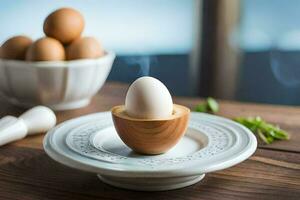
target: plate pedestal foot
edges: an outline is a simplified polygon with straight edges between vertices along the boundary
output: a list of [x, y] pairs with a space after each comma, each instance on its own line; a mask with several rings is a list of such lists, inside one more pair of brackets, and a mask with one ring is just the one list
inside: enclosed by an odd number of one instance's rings
[[194, 176], [181, 177], [159, 178], [149, 178], [151, 177], [143, 178], [129, 178], [117, 177], [98, 175], [100, 174], [96, 175], [105, 183], [106, 183], [113, 186], [125, 189], [141, 191], [157, 191], [172, 190], [181, 188], [189, 186], [194, 184], [198, 182], [204, 178], [205, 174]]

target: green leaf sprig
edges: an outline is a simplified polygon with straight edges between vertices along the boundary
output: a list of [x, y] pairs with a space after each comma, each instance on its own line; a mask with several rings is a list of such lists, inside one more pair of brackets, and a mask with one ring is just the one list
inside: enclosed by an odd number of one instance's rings
[[205, 101], [205, 102], [202, 103], [197, 105], [195, 109], [196, 112], [213, 113], [217, 113], [219, 110], [219, 105], [217, 101], [213, 98], [212, 97], [208, 97]]
[[233, 120], [243, 125], [249, 129], [254, 133], [258, 135], [258, 136], [264, 143], [269, 144], [276, 140], [288, 140], [289, 138], [289, 134], [285, 131], [281, 129], [280, 128], [279, 126], [275, 126], [269, 123], [268, 123], [259, 117], [247, 117], [249, 118], [240, 117]]
[[[269, 144], [270, 144], [276, 140], [287, 140], [289, 139], [289, 135], [286, 131], [282, 130], [279, 126], [268, 123], [259, 117], [240, 117], [233, 119], [233, 120], [243, 125], [249, 129], [261, 139], [264, 143]], [[195, 111], [198, 112], [211, 113], [216, 114], [219, 110], [219, 105], [217, 101], [211, 97], [208, 97], [205, 102], [199, 104], [195, 107]]]

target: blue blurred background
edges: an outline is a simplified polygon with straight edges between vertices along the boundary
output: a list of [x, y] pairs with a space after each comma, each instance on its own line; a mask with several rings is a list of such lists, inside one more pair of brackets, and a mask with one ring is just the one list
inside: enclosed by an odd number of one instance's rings
[[[198, 74], [194, 74], [195, 67], [204, 68], [210, 68], [211, 66], [200, 66], [199, 62], [194, 62], [194, 59], [199, 60], [199, 45], [201, 46], [201, 51], [206, 51], [207, 46], [200, 45], [207, 40], [206, 36], [210, 34], [210, 27], [219, 26], [219, 23], [215, 24], [207, 19], [209, 23], [203, 23], [203, 16], [205, 16], [205, 0], [116, 0], [112, 1], [106, 0], [68, 0], [64, 1], [52, 0], [0, 0], [0, 23], [1, 27], [0, 38], [0, 44], [13, 35], [24, 34], [36, 39], [43, 36], [42, 25], [46, 16], [55, 9], [62, 7], [72, 7], [80, 11], [84, 16], [86, 23], [84, 34], [97, 37], [107, 49], [115, 50], [118, 56], [108, 80], [131, 82], [138, 77], [144, 75], [149, 75], [159, 78], [166, 84], [173, 94], [182, 96], [201, 95], [198, 91], [210, 89], [198, 85], [202, 70], [196, 70]], [[234, 95], [229, 99], [267, 103], [299, 105], [300, 101], [300, 11], [300, 1], [296, 0], [283, 1], [279, 0], [243, 0], [236, 1], [239, 6], [239, 20], [231, 30], [229, 37], [225, 39], [228, 44], [242, 55], [237, 70], [236, 76], [238, 80], [235, 85]], [[206, 92], [202, 96], [212, 94], [221, 98], [229, 98], [218, 93]], [[207, 84], [215, 79], [207, 78]], [[208, 28], [208, 34], [202, 34]], [[222, 7], [216, 12], [222, 12]], [[217, 59], [212, 55], [212, 59]], [[222, 64], [218, 68], [222, 69]]]
[[283, 104], [300, 105], [300, 14], [299, 10], [300, 6], [300, 1], [296, 0], [283, 1], [279, 0], [266, 0], [262, 1], [256, 0], [248, 0], [243, 1], [241, 21], [239, 31], [239, 46], [245, 54], [241, 66], [241, 76], [237, 93], [238, 100], [272, 103], [279, 104]]

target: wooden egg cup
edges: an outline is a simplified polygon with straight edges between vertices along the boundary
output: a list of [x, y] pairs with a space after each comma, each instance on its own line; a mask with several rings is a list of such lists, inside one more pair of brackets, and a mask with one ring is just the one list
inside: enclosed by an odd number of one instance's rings
[[124, 143], [128, 146], [133, 150], [139, 153], [144, 154], [160, 154], [164, 153], [174, 146], [180, 139], [184, 134], [187, 128], [189, 117], [190, 109], [186, 107], [179, 105], [174, 104], [173, 115], [165, 119], [143, 119], [133, 118], [127, 115], [124, 105], [116, 106], [111, 109], [114, 125], [118, 134]]

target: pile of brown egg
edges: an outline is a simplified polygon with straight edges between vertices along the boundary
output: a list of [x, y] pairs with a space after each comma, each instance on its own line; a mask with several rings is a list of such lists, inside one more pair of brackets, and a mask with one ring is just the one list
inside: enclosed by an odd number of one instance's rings
[[78, 11], [71, 8], [61, 8], [48, 15], [44, 22], [43, 29], [46, 36], [39, 39], [33, 42], [28, 36], [16, 36], [11, 38], [4, 42], [1, 48], [0, 56], [2, 59], [15, 60], [38, 61], [59, 61], [66, 60], [87, 59], [98, 58], [104, 55], [105, 51], [97, 40], [92, 37], [81, 37], [84, 27], [84, 18]]

